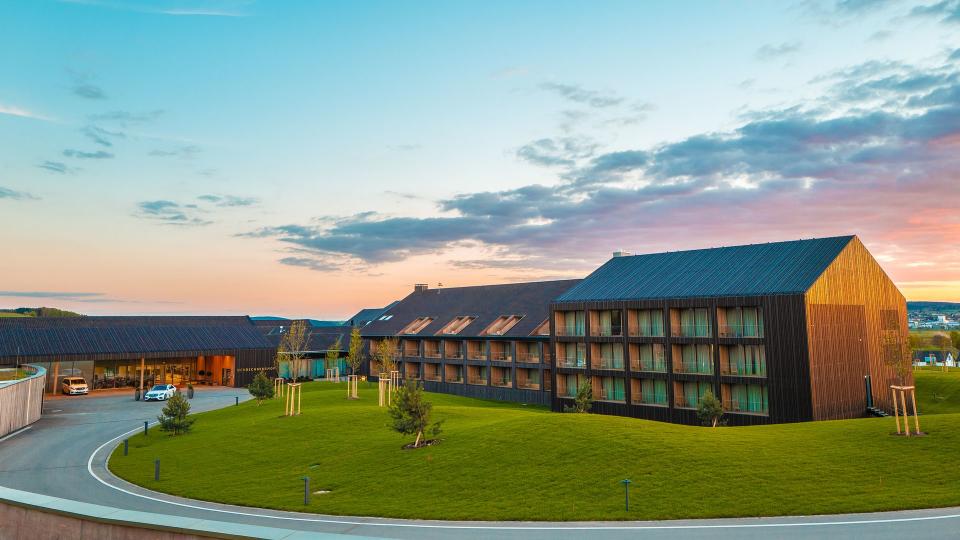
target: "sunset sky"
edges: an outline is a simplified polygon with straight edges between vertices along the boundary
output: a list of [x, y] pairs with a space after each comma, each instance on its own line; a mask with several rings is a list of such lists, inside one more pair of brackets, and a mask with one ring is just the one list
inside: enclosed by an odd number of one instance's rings
[[0, 3], [0, 246], [0, 307], [51, 305], [92, 314], [264, 314], [337, 319], [402, 298], [419, 282], [452, 286], [585, 276], [619, 248], [639, 253], [857, 233], [910, 300], [960, 301], [960, 0], [741, 2], [490, 1], [416, 2], [30, 0]]

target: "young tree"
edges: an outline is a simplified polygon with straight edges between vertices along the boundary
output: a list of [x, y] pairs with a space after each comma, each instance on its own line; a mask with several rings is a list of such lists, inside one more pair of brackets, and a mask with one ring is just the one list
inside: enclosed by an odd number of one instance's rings
[[350, 366], [352, 375], [357, 375], [360, 369], [363, 359], [363, 344], [359, 327], [354, 327], [351, 332], [349, 347], [348, 351], [347, 362]]
[[278, 376], [279, 374], [279, 363], [285, 361], [289, 363], [292, 377], [295, 382], [299, 378], [306, 356], [307, 347], [310, 337], [310, 333], [307, 321], [302, 320], [292, 321], [290, 326], [282, 336], [279, 344], [276, 364]]
[[249, 393], [256, 399], [258, 406], [261, 404], [264, 399], [271, 399], [274, 395], [274, 385], [261, 370], [254, 378], [248, 388]]
[[950, 331], [950, 339], [954, 350], [960, 351], [960, 331]]
[[588, 379], [584, 379], [577, 388], [577, 393], [574, 400], [574, 407], [566, 409], [568, 412], [587, 413], [592, 407], [593, 398], [591, 381]]
[[397, 390], [388, 411], [393, 421], [391, 428], [404, 435], [417, 435], [412, 448], [420, 447], [428, 442], [423, 440], [423, 434], [429, 429], [430, 435], [437, 436], [441, 431], [441, 422], [437, 422], [430, 426], [430, 420], [432, 405], [423, 400], [423, 391], [421, 382], [409, 380]]
[[341, 349], [341, 342], [339, 336], [334, 344], [326, 351], [325, 360], [325, 365], [326, 369], [332, 369], [337, 366], [338, 366]]
[[715, 396], [711, 390], [707, 390], [706, 394], [702, 398], [697, 407], [697, 415], [703, 425], [709, 425], [712, 427], [716, 427], [723, 415], [723, 411], [722, 404], [719, 399]]
[[175, 435], [188, 432], [195, 419], [188, 418], [190, 407], [189, 402], [178, 392], [170, 398], [158, 417], [161, 431], [171, 432]]
[[392, 371], [396, 370], [396, 355], [398, 347], [398, 342], [396, 338], [385, 338], [378, 343], [375, 355], [376, 361], [381, 373], [389, 374]]
[[883, 343], [882, 356], [884, 363], [889, 367], [893, 369], [900, 385], [904, 385], [911, 371], [912, 365], [912, 355], [910, 350], [917, 344], [914, 340], [914, 336], [910, 334], [908, 347], [905, 348], [900, 337], [893, 335], [888, 335], [882, 338]]

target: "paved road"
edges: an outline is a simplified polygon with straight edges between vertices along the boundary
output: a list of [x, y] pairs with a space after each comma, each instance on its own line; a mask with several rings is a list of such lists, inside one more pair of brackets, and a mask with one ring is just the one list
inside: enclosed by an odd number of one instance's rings
[[[387, 520], [370, 518], [347, 518], [253, 509], [205, 503], [156, 494], [114, 478], [103, 467], [106, 455], [115, 445], [106, 443], [156, 417], [163, 404], [135, 402], [126, 393], [77, 398], [58, 398], [45, 402], [43, 418], [29, 429], [0, 442], [0, 484], [7, 487], [120, 508], [181, 516], [311, 531], [394, 538], [449, 538], [484, 539], [488, 538], [613, 539], [635, 538], [656, 539], [750, 539], [767, 538], [800, 539], [822, 538], [879, 539], [931, 539], [960, 538], [960, 508], [887, 513], [790, 518], [703, 520], [656, 522], [550, 523], [488, 523]], [[191, 407], [197, 412], [234, 404], [234, 395], [246, 400], [245, 392], [231, 389], [199, 389]]]

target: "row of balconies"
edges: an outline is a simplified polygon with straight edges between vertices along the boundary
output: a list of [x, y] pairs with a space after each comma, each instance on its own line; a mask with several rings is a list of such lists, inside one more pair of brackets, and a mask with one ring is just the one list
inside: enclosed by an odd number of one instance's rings
[[[496, 367], [490, 368], [488, 378], [488, 366], [476, 366], [444, 365], [414, 362], [407, 362], [403, 365], [402, 372], [405, 379], [462, 384], [508, 388], [514, 388], [512, 368]], [[516, 368], [516, 388], [531, 390], [549, 390], [550, 370], [544, 371], [544, 378], [547, 382], [547, 386], [541, 385], [540, 370], [533, 368]]]
[[[720, 345], [719, 349], [720, 355], [720, 371], [722, 375], [750, 377], [766, 377], [765, 347], [761, 345]], [[714, 364], [713, 345], [703, 344], [698, 345], [690, 344], [685, 345], [673, 344], [672, 349], [672, 372], [677, 373], [713, 375], [715, 371]], [[664, 355], [665, 347], [660, 344], [630, 344], [628, 348], [630, 370], [634, 372], [667, 372], [667, 362]], [[625, 369], [621, 344], [593, 344], [590, 365], [591, 369], [621, 371]], [[585, 356], [586, 348], [583, 344], [558, 344], [557, 367], [586, 369], [588, 362]]]
[[678, 308], [641, 310], [635, 309], [619, 310], [560, 311], [554, 312], [556, 336], [587, 336], [587, 324], [589, 320], [589, 335], [599, 337], [623, 337], [626, 330], [628, 337], [665, 337], [664, 313], [668, 314], [671, 337], [713, 337], [713, 329], [717, 328], [717, 336], [725, 338], [763, 338], [762, 308], [753, 306], [716, 308], [716, 317], [711, 317], [711, 310], [707, 308]]
[[[401, 341], [400, 350], [396, 357], [459, 360], [495, 361], [512, 362], [539, 364], [544, 360], [549, 361], [549, 347], [545, 348], [543, 357], [538, 342], [489, 342], [489, 351], [485, 341], [466, 341], [463, 347], [464, 342], [454, 341], [448, 341], [441, 351], [440, 342], [427, 340], [423, 341], [406, 339]], [[375, 350], [373, 345], [370, 350]], [[421, 342], [423, 346], [421, 353]]]

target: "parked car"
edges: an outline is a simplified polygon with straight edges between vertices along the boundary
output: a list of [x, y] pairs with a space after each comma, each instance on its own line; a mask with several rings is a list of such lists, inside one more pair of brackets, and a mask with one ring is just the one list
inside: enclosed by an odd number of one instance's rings
[[160, 400], [166, 400], [172, 397], [178, 392], [177, 388], [171, 384], [162, 384], [154, 386], [144, 395], [143, 401]]
[[88, 386], [84, 378], [80, 377], [67, 377], [62, 380], [61, 387], [62, 393], [68, 395], [83, 395], [88, 394], [89, 390]]

